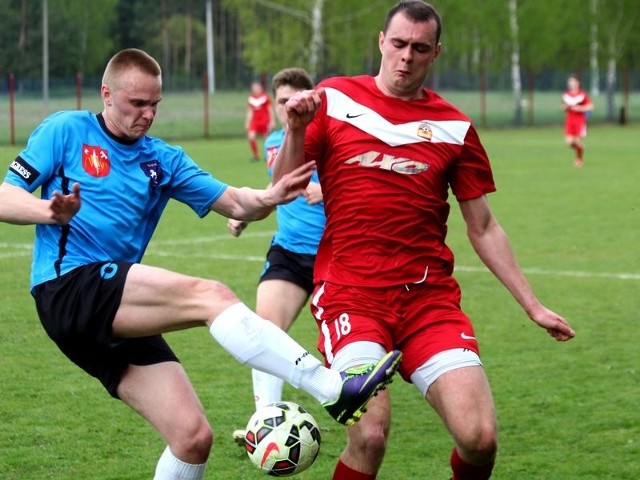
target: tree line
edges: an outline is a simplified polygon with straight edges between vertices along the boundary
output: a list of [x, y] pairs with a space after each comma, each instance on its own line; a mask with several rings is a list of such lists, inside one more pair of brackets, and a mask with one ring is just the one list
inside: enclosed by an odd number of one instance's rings
[[[42, 73], [44, 13], [46, 7], [49, 76], [69, 78], [80, 72], [87, 77], [99, 77], [108, 58], [120, 48], [135, 47], [144, 49], [161, 61], [167, 86], [196, 85], [207, 71], [207, 36], [206, 7], [210, 1], [215, 81], [220, 89], [246, 88], [248, 80], [260, 76], [266, 77], [284, 66], [298, 65], [307, 68], [317, 79], [334, 74], [375, 73], [379, 59], [377, 40], [386, 12], [394, 0], [0, 0], [0, 76], [12, 73], [18, 78], [38, 78]], [[523, 89], [545, 88], [532, 83], [540, 71], [574, 72], [581, 76], [593, 94], [604, 92], [611, 96], [636, 76], [640, 44], [640, 10], [634, 0], [433, 0], [443, 19], [443, 51], [434, 75], [460, 81], [472, 77], [470, 84], [457, 86], [476, 89], [491, 88], [491, 74], [509, 71], [509, 89], [513, 91], [516, 122]]]

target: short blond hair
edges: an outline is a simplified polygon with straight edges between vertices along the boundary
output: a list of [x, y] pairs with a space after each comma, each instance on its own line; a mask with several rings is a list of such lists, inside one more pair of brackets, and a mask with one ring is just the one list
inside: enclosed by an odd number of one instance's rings
[[129, 48], [120, 51], [113, 56], [108, 62], [103, 75], [102, 84], [113, 88], [117, 83], [123, 72], [136, 69], [155, 77], [161, 77], [162, 73], [161, 67], [155, 59], [147, 53], [142, 50], [134, 48]]

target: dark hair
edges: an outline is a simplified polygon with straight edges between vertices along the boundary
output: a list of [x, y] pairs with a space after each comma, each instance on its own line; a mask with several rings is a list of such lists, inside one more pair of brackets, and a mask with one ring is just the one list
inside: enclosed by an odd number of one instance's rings
[[287, 68], [280, 71], [275, 74], [272, 80], [272, 86], [273, 94], [275, 95], [277, 89], [284, 85], [288, 85], [297, 90], [310, 90], [314, 88], [314, 83], [307, 71], [302, 68], [296, 67]]
[[442, 29], [441, 18], [433, 6], [421, 0], [404, 0], [397, 3], [390, 9], [385, 20], [383, 28], [383, 33], [386, 33], [392, 19], [396, 14], [401, 12], [414, 22], [426, 22], [434, 19], [437, 25], [436, 36], [436, 43], [438, 43], [440, 39]]

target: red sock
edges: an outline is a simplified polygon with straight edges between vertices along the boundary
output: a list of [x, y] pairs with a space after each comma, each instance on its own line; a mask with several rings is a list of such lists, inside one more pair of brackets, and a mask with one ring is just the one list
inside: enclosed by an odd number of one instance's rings
[[576, 148], [577, 156], [581, 161], [583, 158], [583, 156], [584, 148], [578, 145], [576, 145], [575, 150]]
[[452, 480], [486, 480], [490, 478], [494, 465], [493, 460], [491, 463], [483, 465], [471, 465], [462, 460], [459, 455], [456, 448], [454, 448], [450, 460], [453, 476]]
[[256, 140], [249, 140], [250, 147], [254, 158], [258, 158], [258, 149]]
[[376, 474], [368, 474], [356, 471], [352, 469], [339, 460], [334, 471], [333, 475], [332, 480], [376, 480]]

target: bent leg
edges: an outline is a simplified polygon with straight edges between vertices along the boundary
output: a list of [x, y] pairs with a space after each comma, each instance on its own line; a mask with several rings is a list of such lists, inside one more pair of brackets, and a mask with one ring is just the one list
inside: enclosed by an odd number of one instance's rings
[[454, 439], [459, 458], [471, 468], [475, 466], [489, 466], [489, 475], [497, 450], [497, 423], [494, 404], [488, 381], [484, 369], [480, 366], [470, 366], [449, 371], [440, 376], [430, 387], [426, 396], [427, 400], [437, 412]]
[[156, 364], [143, 366], [130, 365], [124, 373], [118, 388], [118, 394], [121, 399], [150, 423], [159, 433], [168, 445], [172, 454], [183, 463], [194, 465], [201, 465], [206, 463], [212, 445], [213, 435], [202, 406], [182, 366], [176, 362], [165, 362]]
[[382, 391], [368, 403], [367, 410], [358, 423], [347, 429], [348, 440], [347, 445], [341, 454], [333, 476], [331, 480], [351, 480], [355, 477], [365, 479], [374, 479], [381, 467], [386, 449], [388, 436], [390, 431], [391, 409], [388, 391]]

